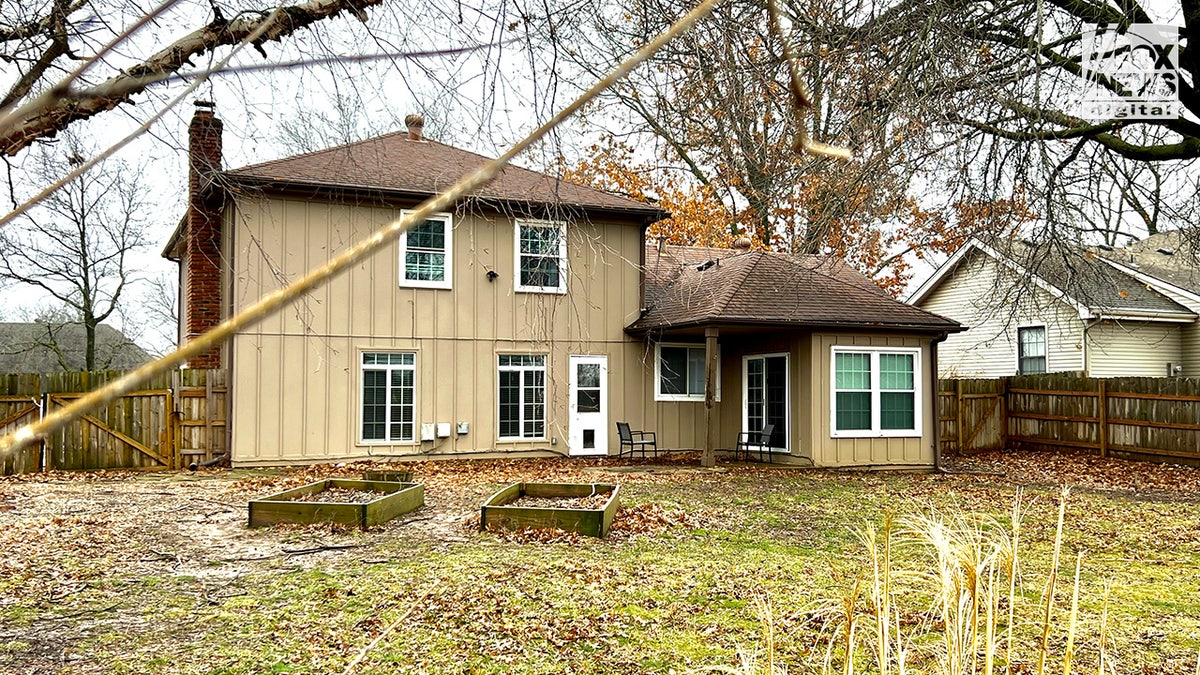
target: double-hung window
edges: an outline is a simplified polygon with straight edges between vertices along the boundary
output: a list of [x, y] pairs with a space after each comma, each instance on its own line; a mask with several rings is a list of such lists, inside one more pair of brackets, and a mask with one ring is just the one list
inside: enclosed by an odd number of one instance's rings
[[407, 352], [363, 352], [361, 363], [361, 442], [368, 443], [410, 442], [414, 440], [415, 396], [415, 354]]
[[1018, 375], [1047, 373], [1046, 326], [1029, 326], [1027, 327], [1019, 327], [1017, 331], [1018, 353]]
[[452, 245], [453, 227], [452, 216], [447, 213], [433, 215], [403, 234], [400, 239], [400, 286], [450, 289], [452, 282]]
[[833, 353], [831, 433], [835, 437], [898, 436], [920, 436], [921, 415], [919, 349], [876, 349], [856, 347], [833, 347]]
[[515, 225], [515, 244], [516, 291], [550, 293], [565, 293], [567, 269], [567, 243], [565, 223], [548, 221], [516, 220]]
[[546, 359], [545, 355], [510, 355], [502, 354], [498, 356], [499, 384], [498, 436], [502, 439], [540, 439], [545, 437], [545, 403]]
[[[660, 344], [656, 347], [655, 389], [655, 400], [664, 401], [703, 401], [705, 390], [705, 349], [704, 345]], [[720, 400], [719, 360], [717, 367], [716, 398]]]

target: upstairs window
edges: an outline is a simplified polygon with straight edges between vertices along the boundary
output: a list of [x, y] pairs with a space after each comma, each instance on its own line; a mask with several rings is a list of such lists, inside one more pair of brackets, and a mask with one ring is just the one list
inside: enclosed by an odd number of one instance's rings
[[566, 262], [567, 258], [566, 227], [565, 223], [546, 221], [526, 221], [518, 220], [515, 224], [516, 245], [515, 250], [516, 290], [525, 292], [566, 293]]
[[920, 436], [920, 415], [921, 411], [920, 390], [919, 349], [878, 349], [851, 347], [835, 347], [833, 352], [832, 395], [832, 437], [907, 436]]
[[400, 236], [400, 286], [450, 289], [452, 277], [452, 242], [453, 226], [451, 214], [436, 214]]
[[1019, 327], [1017, 331], [1018, 353], [1018, 375], [1047, 373], [1047, 353], [1046, 326], [1029, 326], [1027, 327]]

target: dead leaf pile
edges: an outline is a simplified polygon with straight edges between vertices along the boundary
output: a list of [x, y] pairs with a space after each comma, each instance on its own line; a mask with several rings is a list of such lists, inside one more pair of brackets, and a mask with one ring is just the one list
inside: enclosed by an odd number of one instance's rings
[[1188, 466], [1130, 461], [1078, 451], [1005, 451], [967, 455], [947, 454], [945, 463], [953, 471], [985, 474], [1023, 485], [1065, 485], [1090, 489], [1138, 492], [1161, 492], [1189, 495], [1200, 500], [1200, 469]]
[[637, 536], [650, 536], [657, 535], [676, 528], [691, 530], [700, 529], [709, 525], [711, 518], [706, 514], [696, 514], [676, 509], [668, 509], [656, 503], [645, 503], [621, 508], [614, 520], [610, 536], [621, 538], [631, 538]]

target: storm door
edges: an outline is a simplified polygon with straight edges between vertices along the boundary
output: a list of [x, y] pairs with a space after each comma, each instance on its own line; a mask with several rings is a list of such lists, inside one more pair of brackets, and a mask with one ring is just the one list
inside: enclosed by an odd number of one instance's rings
[[607, 356], [597, 356], [571, 355], [569, 359], [570, 372], [569, 381], [570, 410], [568, 437], [569, 455], [608, 455], [607, 368]]

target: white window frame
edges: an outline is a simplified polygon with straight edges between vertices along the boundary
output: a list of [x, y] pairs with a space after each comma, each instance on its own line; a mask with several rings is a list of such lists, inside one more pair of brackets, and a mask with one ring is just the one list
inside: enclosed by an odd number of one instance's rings
[[1038, 328], [1042, 329], [1043, 335], [1043, 343], [1045, 352], [1043, 356], [1045, 363], [1045, 368], [1043, 373], [1049, 373], [1049, 356], [1050, 348], [1048, 327], [1046, 323], [1030, 323], [1028, 324], [1019, 324], [1015, 330], [1015, 366], [1014, 373], [1017, 375], [1022, 375], [1021, 364], [1021, 344], [1020, 339], [1022, 330]]
[[[549, 427], [549, 414], [550, 402], [548, 398], [549, 360], [549, 355], [544, 353], [528, 353], [505, 352], [496, 354], [496, 386], [495, 390], [496, 432], [498, 441], [510, 442], [529, 441], [547, 441], [547, 431]], [[518, 427], [523, 435], [515, 436], [503, 436], [501, 432], [500, 400], [501, 372], [520, 372], [520, 379], [518, 413]], [[524, 436], [525, 418], [525, 395], [524, 374], [528, 371], [539, 371], [543, 372], [542, 385], [542, 424], [543, 432], [541, 436]], [[540, 357], [544, 360], [541, 366], [500, 366], [500, 359], [504, 356], [519, 356], [524, 357], [533, 356]]]
[[[674, 347], [705, 350], [705, 345], [701, 343], [666, 342], [656, 344], [654, 355], [654, 401], [696, 401], [703, 402], [705, 398], [703, 393], [697, 394], [661, 394], [661, 368], [662, 362], [661, 351], [662, 347]], [[721, 398], [721, 360], [720, 349], [718, 346], [715, 379], [715, 401], [719, 402]]]
[[[407, 263], [406, 259], [407, 249], [407, 231], [401, 234], [399, 238], [399, 287], [446, 289], [452, 289], [453, 269], [453, 233], [454, 227], [453, 214], [446, 212], [440, 212], [428, 216], [427, 220], [442, 220], [445, 226], [444, 245], [444, 280], [440, 281], [426, 280], [414, 280], [406, 278]], [[412, 210], [403, 210], [401, 213], [402, 217], [411, 214]]]
[[[374, 349], [361, 349], [358, 354], [359, 379], [357, 388], [358, 428], [357, 436], [359, 445], [414, 445], [419, 444], [419, 391], [417, 372], [419, 356], [416, 350]], [[393, 440], [389, 438], [392, 422], [393, 405], [389, 402], [385, 403], [388, 418], [385, 422], [385, 439], [366, 439], [363, 432], [365, 399], [364, 394], [365, 374], [366, 370], [384, 370], [387, 374], [387, 388], [391, 390], [391, 371], [396, 370], [411, 370], [413, 374], [413, 425], [412, 438]], [[408, 354], [413, 356], [413, 364], [364, 364], [363, 359], [366, 354]]]
[[[513, 257], [514, 261], [514, 289], [518, 292], [557, 294], [565, 294], [567, 290], [568, 263], [567, 256], [567, 224], [561, 221], [523, 219], [514, 219]], [[559, 282], [557, 286], [543, 286], [525, 285], [521, 283], [521, 227], [557, 228], [560, 232], [558, 257], [559, 261]]]
[[[831, 438], [908, 438], [921, 437], [925, 405], [923, 368], [921, 358], [921, 348], [915, 348], [852, 346], [833, 346], [829, 363], [829, 425]], [[853, 430], [837, 430], [837, 400], [836, 357], [838, 353], [868, 354], [870, 358], [870, 384], [872, 424], [871, 429]], [[880, 382], [879, 354], [909, 354], [913, 356], [914, 400], [914, 429], [881, 429]]]

